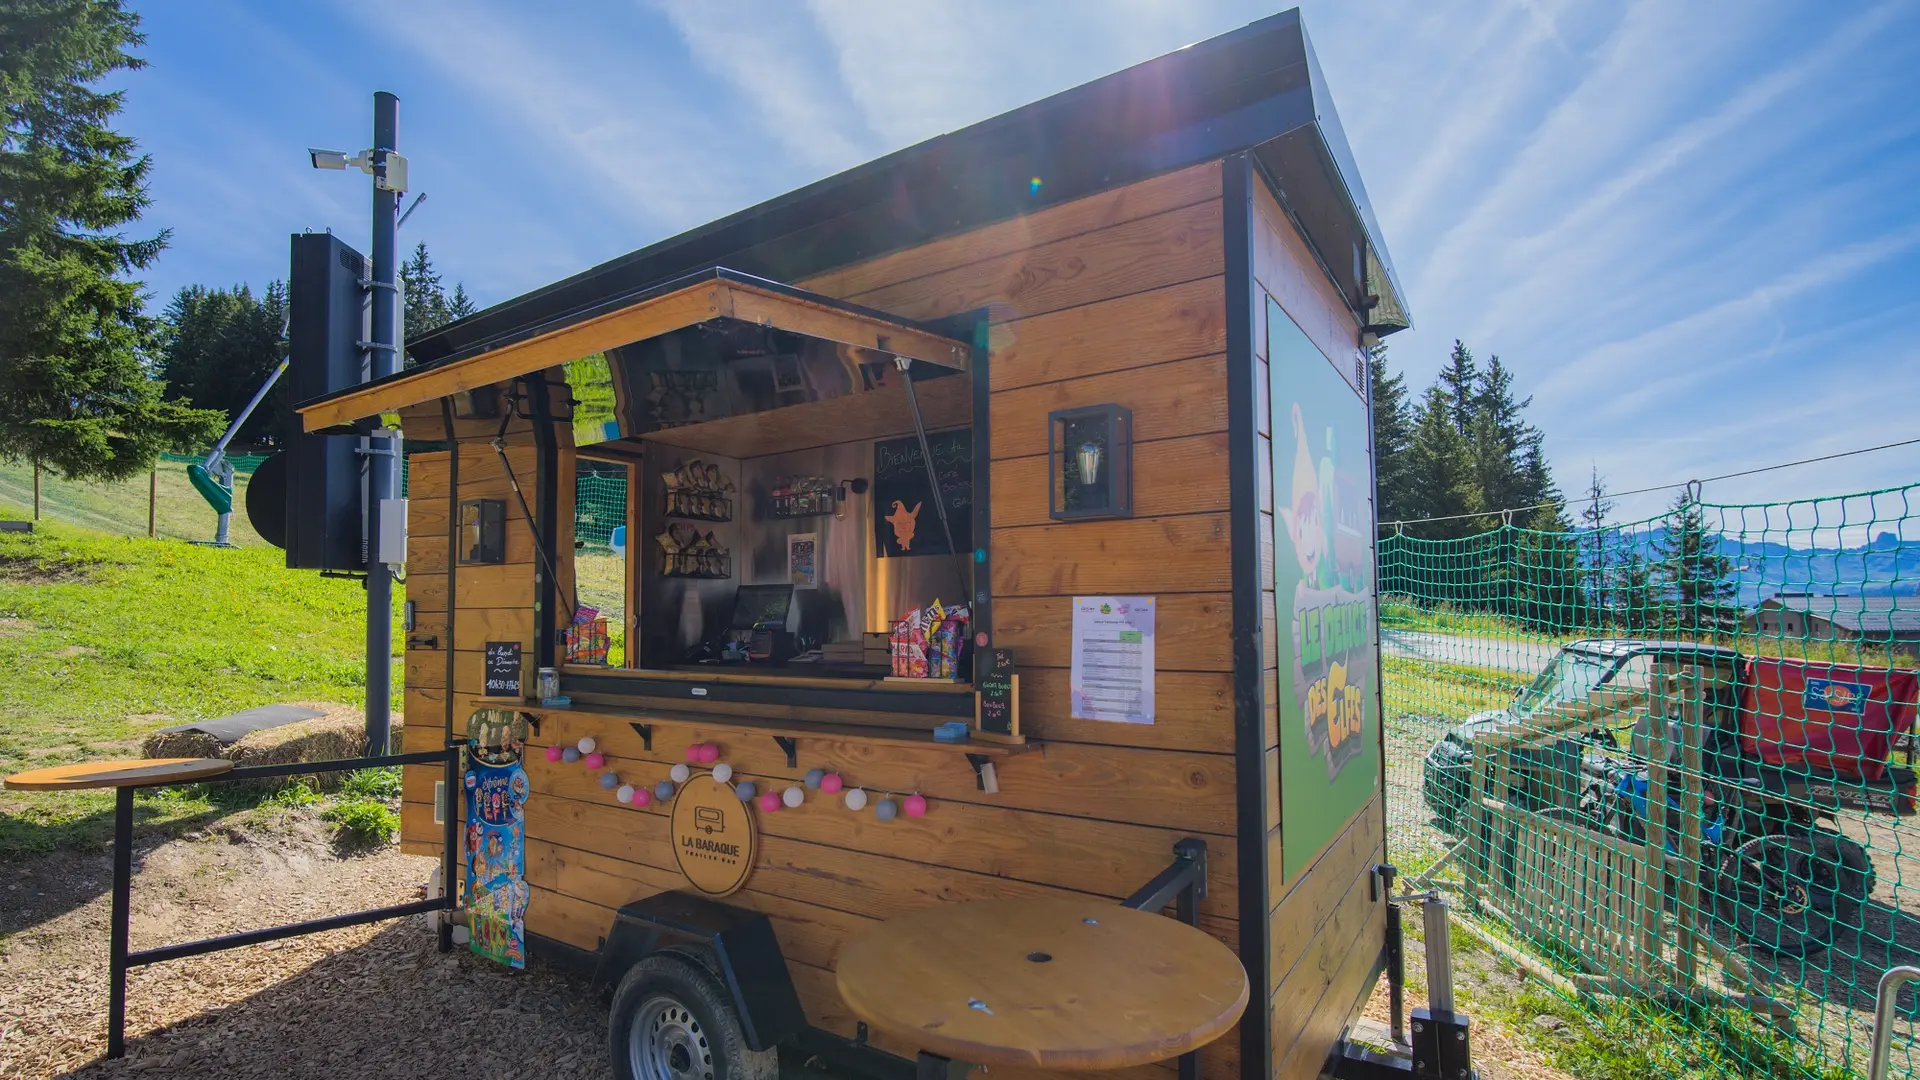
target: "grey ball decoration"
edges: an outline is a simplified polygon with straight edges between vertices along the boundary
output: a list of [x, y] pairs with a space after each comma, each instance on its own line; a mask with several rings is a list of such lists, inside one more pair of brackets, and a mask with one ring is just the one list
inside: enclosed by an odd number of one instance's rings
[[600, 777], [599, 783], [601, 788], [609, 790], [616, 788], [621, 784], [618, 775], [612, 772], [604, 772]]
[[581, 756], [581, 752], [576, 747], [566, 747], [562, 753], [562, 760], [569, 764], [578, 762]]
[[878, 820], [884, 822], [894, 821], [898, 813], [898, 805], [891, 798], [884, 798], [875, 803], [875, 815]]
[[803, 782], [808, 790], [818, 790], [825, 775], [825, 769], [815, 768], [810, 770], [805, 774]]
[[654, 790], [655, 797], [660, 800], [665, 801], [670, 799], [674, 796], [675, 788], [672, 782], [663, 780], [657, 784]]
[[736, 796], [743, 802], [751, 801], [757, 794], [757, 787], [751, 780], [740, 782], [735, 789]]

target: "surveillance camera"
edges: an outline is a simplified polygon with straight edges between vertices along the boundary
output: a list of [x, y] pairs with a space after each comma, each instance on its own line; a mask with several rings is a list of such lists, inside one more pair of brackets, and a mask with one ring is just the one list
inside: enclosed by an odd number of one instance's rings
[[309, 153], [312, 166], [317, 169], [344, 170], [349, 166], [349, 155], [345, 152], [339, 151], [310, 148]]

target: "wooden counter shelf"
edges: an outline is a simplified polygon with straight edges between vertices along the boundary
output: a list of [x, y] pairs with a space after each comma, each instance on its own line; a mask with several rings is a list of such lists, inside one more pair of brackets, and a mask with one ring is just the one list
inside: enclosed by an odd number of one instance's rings
[[610, 668], [598, 665], [571, 664], [560, 667], [561, 673], [569, 675], [611, 675], [690, 683], [815, 687], [842, 690], [877, 690], [970, 695], [976, 690], [973, 683], [963, 681], [909, 678], [889, 678], [867, 675], [821, 675], [791, 671], [775, 674], [763, 668], [755, 669], [717, 667], [699, 668]]
[[1018, 743], [971, 741], [956, 743], [936, 741], [929, 729], [820, 722], [799, 722], [734, 714], [695, 712], [675, 714], [670, 710], [625, 707], [598, 703], [581, 703], [547, 707], [536, 700], [476, 697], [469, 700], [475, 708], [511, 709], [533, 718], [536, 733], [541, 715], [561, 713], [608, 718], [628, 723], [651, 752], [654, 723], [664, 722], [758, 733], [772, 737], [786, 756], [788, 768], [797, 768], [797, 744], [800, 739], [855, 741], [963, 754], [975, 771], [977, 784], [982, 791], [990, 790], [983, 767], [995, 760], [1036, 750], [1040, 744], [1031, 740]]

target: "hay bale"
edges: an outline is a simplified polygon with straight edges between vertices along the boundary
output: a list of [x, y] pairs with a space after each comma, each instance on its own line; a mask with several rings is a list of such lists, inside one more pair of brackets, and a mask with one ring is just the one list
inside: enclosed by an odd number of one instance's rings
[[145, 737], [142, 744], [143, 755], [149, 758], [204, 758], [219, 757], [223, 755], [224, 745], [218, 738], [208, 733], [196, 731], [154, 731]]
[[[233, 761], [237, 768], [362, 757], [366, 746], [364, 715], [360, 707], [318, 702], [296, 704], [323, 711], [320, 716], [249, 733], [228, 746], [211, 736], [194, 732], [155, 733], [147, 737], [144, 748], [149, 757], [223, 757]], [[295, 782], [318, 786], [320, 790], [334, 790], [344, 781], [346, 772], [332, 772], [250, 781], [236, 781], [226, 785], [236, 789], [272, 792]], [[400, 724], [394, 724], [395, 745], [399, 745]]]

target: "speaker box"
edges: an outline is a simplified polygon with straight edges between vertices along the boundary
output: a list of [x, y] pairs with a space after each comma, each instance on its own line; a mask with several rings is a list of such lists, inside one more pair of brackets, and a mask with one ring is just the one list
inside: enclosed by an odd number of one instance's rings
[[[332, 234], [293, 235], [289, 284], [289, 393], [296, 406], [367, 381], [370, 371], [368, 358], [358, 344], [371, 338], [369, 295], [361, 284], [367, 273], [367, 260]], [[366, 457], [358, 452], [365, 440], [355, 435], [317, 435], [298, 430], [300, 419], [295, 415], [296, 430], [287, 434], [285, 551], [288, 568], [363, 572], [366, 567]]]

